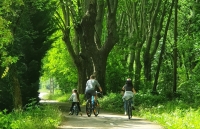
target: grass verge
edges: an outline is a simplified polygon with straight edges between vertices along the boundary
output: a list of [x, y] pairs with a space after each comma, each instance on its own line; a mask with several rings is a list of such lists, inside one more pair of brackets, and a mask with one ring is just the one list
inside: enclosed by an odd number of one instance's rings
[[40, 106], [33, 106], [35, 107], [30, 107], [25, 111], [14, 111], [8, 114], [7, 114], [5, 109], [3, 112], [0, 112], [0, 125], [1, 129], [54, 129], [60, 124], [61, 120], [61, 112], [56, 108], [48, 106], [38, 107]]

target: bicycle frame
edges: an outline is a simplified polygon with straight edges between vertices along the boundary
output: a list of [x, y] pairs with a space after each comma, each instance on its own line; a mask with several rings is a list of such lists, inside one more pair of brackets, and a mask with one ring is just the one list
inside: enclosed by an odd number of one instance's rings
[[[95, 103], [95, 100], [93, 104], [92, 101], [95, 99], [93, 97], [95, 96], [91, 96], [87, 101], [86, 106], [86, 112], [89, 118], [91, 116], [92, 112], [93, 112], [95, 116], [98, 116], [99, 112], [100, 109], [98, 100], [97, 99]], [[99, 93], [101, 92], [96, 92]]]
[[72, 113], [73, 114], [74, 112], [76, 116], [77, 115], [79, 114], [79, 111], [77, 103], [73, 106]]
[[78, 105], [79, 104], [75, 103], [72, 108], [71, 114], [69, 115], [73, 115], [74, 114], [78, 116], [78, 115], [80, 111], [78, 107]]

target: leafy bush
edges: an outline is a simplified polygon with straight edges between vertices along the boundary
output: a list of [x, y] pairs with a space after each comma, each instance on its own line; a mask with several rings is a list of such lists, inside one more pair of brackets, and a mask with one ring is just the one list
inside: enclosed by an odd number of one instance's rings
[[158, 123], [167, 129], [199, 129], [200, 127], [200, 123], [198, 122], [200, 118], [199, 114], [200, 112], [200, 108], [196, 109], [189, 107], [189, 105], [183, 102], [179, 101], [171, 101], [169, 102], [162, 104], [164, 105], [159, 104], [156, 106], [149, 108], [141, 107], [139, 112], [136, 112], [138, 116], [145, 118], [154, 122]]
[[123, 103], [122, 96], [121, 94], [109, 93], [108, 95], [103, 97], [104, 98], [99, 98], [100, 103], [101, 107], [102, 108], [109, 111], [120, 112], [124, 111], [123, 110]]
[[[99, 99], [100, 103], [101, 103], [101, 107], [106, 110], [118, 112], [122, 112], [124, 111], [123, 104], [122, 96], [121, 94], [111, 93], [107, 94], [109, 95], [104, 96], [104, 97]], [[139, 92], [135, 95], [134, 100], [134, 105], [140, 107], [138, 106], [147, 107], [152, 107], [158, 105], [159, 103], [163, 103], [167, 101], [164, 96], [160, 95], [153, 95], [150, 93], [139, 93]]]
[[6, 114], [6, 111], [2, 112], [0, 112], [0, 125], [1, 129], [53, 129], [59, 125], [61, 121], [61, 113], [58, 109], [51, 107], [47, 106], [43, 108], [34, 106], [36, 107], [32, 108], [30, 107], [25, 111], [13, 111], [12, 113]]
[[145, 107], [149, 107], [154, 106], [160, 103], [163, 103], [167, 101], [167, 98], [163, 95], [153, 95], [149, 92], [145, 93], [138, 92], [135, 96], [135, 105], [143, 105]]

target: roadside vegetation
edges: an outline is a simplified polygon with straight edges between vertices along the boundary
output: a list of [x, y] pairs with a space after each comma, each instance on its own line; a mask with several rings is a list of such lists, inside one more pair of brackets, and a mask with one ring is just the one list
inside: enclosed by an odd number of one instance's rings
[[[178, 99], [174, 100], [170, 100], [166, 99], [166, 97], [159, 95], [153, 96], [149, 93], [145, 94], [142, 94], [138, 93], [135, 97], [135, 106], [136, 110], [133, 110], [133, 115], [136, 116], [144, 118], [153, 122], [157, 123], [167, 129], [199, 129], [200, 127], [199, 118], [200, 120], [200, 109], [197, 105], [193, 103], [193, 104], [186, 101], [183, 101], [183, 98]], [[123, 105], [121, 97], [121, 95], [119, 94], [110, 93], [108, 96], [104, 96], [101, 100], [101, 106], [107, 110], [112, 111], [118, 112], [123, 114]]]
[[23, 111], [14, 111], [10, 113], [6, 113], [8, 112], [5, 110], [1, 112], [0, 113], [0, 129], [53, 129], [59, 125], [61, 121], [61, 113], [58, 109], [58, 108], [50, 106], [34, 106], [31, 104], [26, 106], [29, 106]]

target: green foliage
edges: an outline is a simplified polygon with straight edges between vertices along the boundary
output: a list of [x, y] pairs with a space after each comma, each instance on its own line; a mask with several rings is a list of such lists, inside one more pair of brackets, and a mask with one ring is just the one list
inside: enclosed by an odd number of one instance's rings
[[[59, 89], [66, 93], [69, 92], [71, 92], [72, 88], [76, 87], [77, 85], [77, 77], [76, 72], [77, 72], [75, 67], [68, 52], [66, 51], [66, 47], [64, 43], [62, 42], [60, 38], [57, 41], [52, 44], [52, 48], [47, 52], [46, 57], [42, 60], [43, 64], [42, 68], [43, 70], [43, 74], [40, 80], [41, 80], [41, 85], [46, 85], [46, 81], [50, 79], [48, 78], [54, 78], [55, 83], [57, 84]], [[58, 31], [56, 35], [60, 35], [60, 31], [59, 33]], [[56, 54], [56, 59], [55, 57]]]
[[[178, 89], [181, 95], [182, 96], [180, 96], [182, 100], [188, 103], [192, 103], [194, 107], [196, 105], [197, 107], [200, 103], [200, 86], [199, 82], [195, 80], [195, 78], [194, 78], [190, 80], [189, 80], [186, 82], [181, 84]], [[196, 77], [195, 75], [194, 77]]]
[[122, 95], [121, 94], [109, 93], [109, 94], [105, 96], [102, 98], [100, 98], [98, 99], [100, 103], [101, 107], [102, 108], [109, 111], [118, 112], [122, 112], [124, 110], [123, 105]]
[[[198, 121], [200, 119], [199, 112], [200, 114], [200, 109], [199, 107], [195, 108], [192, 108], [193, 104], [192, 105], [184, 101], [179, 99], [179, 100], [168, 101], [164, 96], [158, 95], [152, 95], [149, 93], [145, 94], [139, 93], [135, 96], [135, 106], [136, 110], [133, 110], [133, 114], [136, 116], [142, 117], [159, 124], [165, 128], [168, 129], [186, 129], [190, 128], [197, 129], [200, 127], [200, 125]], [[122, 113], [124, 111], [123, 106], [122, 96], [119, 94], [111, 93], [99, 99], [101, 107], [102, 108], [109, 111], [118, 112]]]
[[120, 92], [122, 87], [125, 83], [126, 78], [130, 77], [128, 73], [128, 69], [125, 68], [123, 63], [125, 63], [124, 57], [122, 53], [121, 53], [122, 51], [119, 46], [116, 46], [111, 52], [108, 58], [107, 68], [106, 73], [106, 88], [108, 92], [112, 92], [116, 93]]
[[[158, 105], [159, 103], [161, 104], [166, 102], [167, 101], [166, 97], [165, 97], [161, 95], [153, 95], [150, 93], [145, 93], [147, 94], [141, 93], [137, 93], [134, 98], [134, 105], [137, 107], [141, 106], [143, 107], [147, 107], [145, 108], [150, 107], [148, 108]], [[102, 108], [110, 111], [122, 112], [124, 110], [123, 105], [122, 95], [118, 93], [110, 93], [108, 94], [102, 98], [99, 98], [101, 105]]]
[[57, 90], [53, 93], [55, 94], [49, 94], [47, 97], [48, 100], [55, 100], [61, 102], [66, 102], [67, 100], [67, 95], [60, 90]]
[[197, 109], [192, 108], [184, 102], [179, 102], [171, 101], [173, 102], [168, 102], [161, 105], [156, 106], [149, 108], [141, 108], [139, 112], [136, 114], [139, 115], [139, 116], [155, 122], [159, 124], [165, 128], [170, 129], [189, 129], [187, 128], [198, 129], [200, 126], [200, 125], [198, 121], [200, 117], [199, 116], [200, 110], [199, 108]]
[[12, 97], [11, 87], [12, 86], [8, 85], [7, 81], [7, 77], [6, 77], [2, 79], [0, 79], [0, 103], [1, 107], [0, 105], [0, 110], [6, 110], [4, 109], [8, 110], [8, 112], [12, 111], [13, 106], [12, 102], [13, 104]]
[[167, 100], [166, 96], [162, 95], [153, 95], [149, 92], [145, 93], [139, 92], [137, 92], [135, 96], [135, 105], [143, 105], [145, 107], [151, 107], [157, 105], [157, 104], [166, 102]]
[[[28, 103], [31, 98], [38, 98], [37, 100], [39, 101], [38, 94], [39, 84], [39, 80], [41, 68], [41, 60], [50, 46], [54, 39], [48, 38], [55, 32], [56, 28], [51, 21], [53, 12], [53, 8], [46, 8], [48, 1], [41, 1], [45, 6], [43, 10], [39, 9], [35, 4], [32, 4], [33, 1], [23, 1], [19, 0], [13, 2], [9, 0], [3, 2], [4, 6], [1, 11], [4, 10], [6, 11], [2, 15], [3, 22], [0, 21], [4, 26], [3, 30], [6, 29], [7, 38], [3, 35], [4, 36], [2, 40], [4, 40], [3, 49], [0, 48], [0, 64], [5, 67], [6, 66], [9, 68], [11, 64], [15, 63], [17, 67], [17, 73], [18, 77], [17, 78], [19, 82], [21, 87], [21, 91], [23, 102], [23, 106]], [[4, 100], [0, 101], [1, 105], [7, 105], [8, 109], [11, 105], [12, 99], [8, 100]], [[6, 83], [8, 83], [4, 85], [9, 85], [8, 89], [4, 89], [8, 90], [12, 89], [12, 82], [7, 78]], [[2, 73], [4, 78], [8, 74], [4, 74], [6, 70]], [[0, 96], [2, 99], [7, 97]], [[10, 38], [12, 40], [5, 40]], [[9, 103], [3, 104], [8, 101]], [[5, 108], [1, 106], [0, 108]], [[0, 36], [2, 32], [1, 30]], [[10, 72], [8, 69], [8, 73]]]
[[42, 107], [36, 107], [38, 106], [31, 107], [31, 106], [26, 110], [28, 111], [13, 111], [12, 113], [6, 114], [6, 111], [0, 112], [0, 125], [1, 129], [34, 129], [32, 128], [39, 129], [53, 129], [59, 125], [61, 121], [61, 112], [57, 109], [53, 107], [48, 106]]

